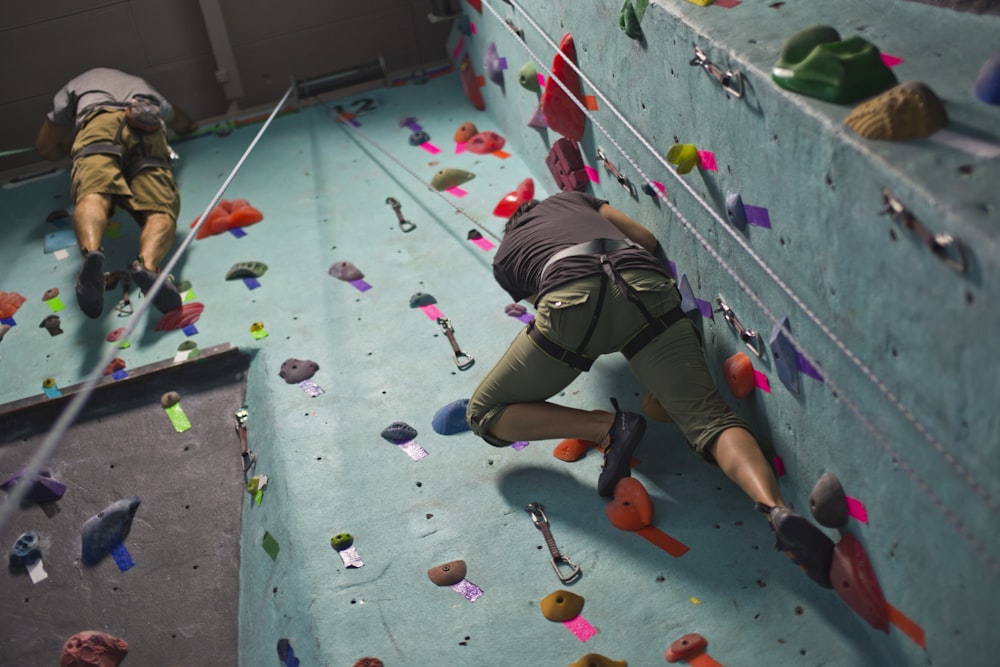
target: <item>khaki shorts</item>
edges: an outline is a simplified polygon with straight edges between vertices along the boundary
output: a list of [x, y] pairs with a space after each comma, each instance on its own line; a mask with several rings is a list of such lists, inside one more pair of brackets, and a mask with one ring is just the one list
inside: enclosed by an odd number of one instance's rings
[[[731, 410], [720, 395], [709, 373], [698, 333], [686, 317], [655, 338], [629, 360], [629, 366], [638, 379], [660, 402], [683, 432], [690, 448], [707, 461], [713, 461], [708, 449], [722, 432], [734, 426], [750, 431], [747, 423]], [[580, 371], [548, 355], [531, 340], [526, 329], [520, 332], [498, 362], [487, 374], [470, 398], [466, 418], [472, 431], [494, 446], [511, 445], [487, 433], [509, 404], [545, 401], [560, 392], [578, 376]], [[576, 350], [590, 322], [596, 303], [601, 277], [593, 276], [562, 285], [544, 296], [537, 304], [535, 326], [547, 337], [565, 347]], [[647, 323], [640, 310], [609, 282], [608, 290], [597, 327], [583, 354], [591, 358], [620, 350]], [[655, 318], [680, 304], [680, 296], [673, 280], [651, 271], [625, 271], [622, 277], [639, 292], [642, 302]]]
[[128, 181], [122, 169], [144, 155], [163, 159], [169, 164], [169, 149], [164, 132], [144, 133], [136, 131], [126, 125], [122, 126], [124, 111], [97, 111], [85, 121], [75, 138], [72, 152], [74, 156], [81, 149], [94, 143], [112, 143], [121, 127], [120, 144], [125, 152], [120, 160], [116, 155], [96, 154], [74, 157], [71, 176], [71, 196], [75, 202], [85, 195], [97, 193], [111, 197], [114, 204], [128, 211], [141, 222], [145, 213], [164, 213], [176, 221], [180, 207], [179, 191], [170, 168], [155, 166], [142, 169]]

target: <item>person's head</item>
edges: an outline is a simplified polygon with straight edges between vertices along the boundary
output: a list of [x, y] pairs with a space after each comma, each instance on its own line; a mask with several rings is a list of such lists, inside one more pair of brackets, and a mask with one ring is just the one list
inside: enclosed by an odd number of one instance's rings
[[533, 209], [540, 201], [536, 199], [532, 199], [520, 205], [510, 217], [507, 221], [504, 228], [504, 233], [505, 233], [516, 227], [523, 215]]

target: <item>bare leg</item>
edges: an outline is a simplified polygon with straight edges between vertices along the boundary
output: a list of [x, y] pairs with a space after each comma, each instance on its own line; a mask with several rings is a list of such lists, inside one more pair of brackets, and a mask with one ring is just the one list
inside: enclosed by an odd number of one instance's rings
[[175, 221], [168, 215], [161, 213], [148, 213], [141, 232], [139, 242], [139, 254], [142, 258], [145, 266], [153, 272], [158, 272], [163, 261], [173, 246], [176, 226]]
[[82, 196], [75, 204], [73, 215], [74, 227], [79, 247], [85, 252], [91, 252], [97, 250], [101, 247], [104, 234], [108, 225], [108, 218], [111, 207], [111, 200], [109, 196], [98, 193], [93, 193]]
[[769, 506], [786, 507], [774, 474], [753, 436], [743, 428], [733, 427], [724, 431], [709, 448], [709, 452], [713, 455], [722, 471], [733, 481], [753, 500]]
[[614, 414], [606, 411], [588, 411], [562, 406], [548, 402], [515, 403], [507, 407], [490, 429], [492, 436], [508, 441], [576, 438], [594, 441], [604, 445], [614, 421]]

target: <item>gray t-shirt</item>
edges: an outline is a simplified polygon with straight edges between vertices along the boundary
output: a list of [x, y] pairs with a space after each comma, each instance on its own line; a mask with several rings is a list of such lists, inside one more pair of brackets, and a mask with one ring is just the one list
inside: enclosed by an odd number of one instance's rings
[[48, 113], [49, 120], [56, 124], [67, 126], [71, 125], [78, 129], [84, 118], [94, 109], [105, 107], [121, 108], [135, 95], [149, 96], [159, 101], [161, 117], [165, 119], [170, 115], [171, 106], [167, 99], [143, 79], [117, 70], [106, 68], [95, 68], [83, 73], [72, 80], [56, 93], [53, 102], [53, 110]]

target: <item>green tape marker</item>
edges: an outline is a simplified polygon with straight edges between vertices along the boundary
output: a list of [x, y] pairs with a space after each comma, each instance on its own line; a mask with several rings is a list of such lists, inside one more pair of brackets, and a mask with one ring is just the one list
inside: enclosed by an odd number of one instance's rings
[[106, 229], [105, 235], [110, 239], [116, 239], [120, 237], [121, 233], [120, 224], [117, 222], [111, 222]]
[[165, 408], [165, 411], [174, 427], [177, 432], [182, 432], [190, 429], [191, 425], [186, 415], [183, 411], [179, 403], [175, 404]]
[[192, 301], [196, 298], [195, 292], [191, 289], [187, 289], [182, 295], [182, 299], [184, 303]]
[[266, 531], [264, 536], [262, 545], [264, 549], [272, 559], [272, 561], [276, 561], [277, 556], [280, 550], [280, 546], [270, 533]]
[[258, 490], [254, 497], [255, 502], [258, 506], [262, 503], [263, 495], [263, 489], [259, 489], [261, 490]]
[[125, 349], [130, 347], [130, 342], [127, 340], [122, 340], [119, 344], [119, 348]]
[[53, 312], [57, 312], [63, 310], [65, 307], [63, 303], [60, 298], [57, 296], [45, 301], [49, 306]]
[[251, 334], [254, 339], [259, 340], [268, 337], [268, 333], [265, 329], [261, 328], [257, 330], [251, 330]]

